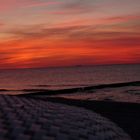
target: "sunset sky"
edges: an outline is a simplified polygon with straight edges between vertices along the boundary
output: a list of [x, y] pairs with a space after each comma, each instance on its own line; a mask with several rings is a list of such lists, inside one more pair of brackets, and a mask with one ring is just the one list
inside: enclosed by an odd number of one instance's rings
[[63, 66], [105, 64], [140, 63], [140, 0], [0, 0], [0, 69], [7, 68], [27, 68], [42, 67]]

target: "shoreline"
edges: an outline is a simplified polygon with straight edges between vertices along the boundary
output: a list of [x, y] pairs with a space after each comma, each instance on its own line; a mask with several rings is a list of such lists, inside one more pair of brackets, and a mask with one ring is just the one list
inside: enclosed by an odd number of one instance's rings
[[[19, 94], [16, 96], [25, 96], [23, 97], [28, 96], [26, 97], [32, 96], [30, 97], [35, 96], [39, 96], [43, 95], [44, 96], [49, 95], [47, 96], [54, 95], [70, 94], [76, 94], [74, 93], [80, 92], [84, 93], [86, 92], [100, 90], [109, 88], [113, 88], [113, 89], [121, 87], [127, 87], [132, 86], [136, 87], [140, 86], [140, 81], [133, 81], [129, 82], [122, 82], [106, 84], [100, 84], [91, 86], [79, 87], [74, 88], [60, 89], [55, 90], [45, 89], [26, 89], [20, 90], [26, 92], [25, 94]], [[46, 86], [44, 85], [38, 85], [41, 86]]]
[[[63, 105], [61, 106], [69, 105], [72, 107], [77, 107], [82, 110], [82, 108], [83, 108], [101, 115], [102, 116], [108, 119], [112, 122], [113, 122], [118, 126], [124, 130], [127, 134], [131, 136], [133, 140], [139, 140], [140, 138], [140, 132], [139, 134], [140, 126], [140, 119], [139, 121], [140, 115], [140, 103], [121, 102], [110, 100], [95, 100], [95, 98], [93, 98], [93, 100], [82, 99], [82, 98], [77, 99], [67, 98], [61, 95], [65, 95], [67, 96], [71, 95], [75, 95], [79, 93], [79, 92], [83, 94], [83, 95], [92, 92], [96, 94], [97, 91], [100, 92], [100, 90], [112, 89], [113, 92], [115, 88], [116, 89], [123, 87], [131, 87], [129, 86], [135, 87], [139, 87], [140, 85], [140, 81], [131, 81], [133, 82], [118, 83], [104, 84], [89, 86], [81, 87], [66, 89], [53, 90], [45, 89], [37, 89], [39, 90], [33, 89], [25, 89], [21, 90], [26, 94], [10, 95], [8, 95], [11, 101], [14, 97], [22, 101], [23, 100], [28, 100], [29, 103], [33, 99], [37, 105], [40, 101], [42, 105], [43, 102], [51, 102], [57, 105], [57, 103], [61, 103]], [[129, 89], [122, 91], [132, 91], [129, 93], [133, 94], [137, 94], [135, 93], [130, 93], [133, 92], [135, 88], [133, 89], [134, 88], [127, 90]], [[21, 109], [25, 109], [23, 108], [28, 105], [24, 104]], [[6, 91], [3, 89], [1, 89], [1, 92]], [[41, 87], [45, 85], [40, 85]], [[2, 95], [6, 97], [7, 95]]]

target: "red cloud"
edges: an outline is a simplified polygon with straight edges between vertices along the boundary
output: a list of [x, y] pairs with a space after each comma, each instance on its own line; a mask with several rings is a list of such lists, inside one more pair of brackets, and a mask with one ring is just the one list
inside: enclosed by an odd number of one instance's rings
[[3, 0], [5, 1], [0, 1], [0, 11], [5, 11], [10, 10], [17, 6], [21, 5], [21, 3], [19, 3], [15, 0]]
[[5, 25], [2, 23], [0, 23], [0, 27], [3, 26]]
[[[60, 40], [56, 38], [52, 38], [48, 39], [47, 37], [43, 39], [42, 37], [39, 38], [24, 38], [24, 40], [18, 40], [0, 43], [0, 46], [4, 46], [0, 49], [0, 67], [8, 68], [25, 68], [29, 67], [62, 66], [71, 65], [82, 64], [86, 65], [87, 64], [108, 64], [112, 63], [116, 64], [121, 63], [135, 63], [139, 62], [140, 58], [140, 53], [139, 45], [132, 43], [139, 40], [135, 39], [127, 38], [124, 40], [119, 39], [113, 40], [97, 40], [90, 43], [89, 42], [88, 40], [74, 40], [72, 41]], [[132, 44], [129, 47], [128, 44]], [[127, 41], [132, 41], [130, 42]]]
[[104, 19], [104, 21], [115, 22], [125, 22], [133, 20], [139, 20], [140, 18], [140, 16], [138, 15], [125, 15], [127, 16], [123, 15], [125, 16], [120, 16], [112, 17]]

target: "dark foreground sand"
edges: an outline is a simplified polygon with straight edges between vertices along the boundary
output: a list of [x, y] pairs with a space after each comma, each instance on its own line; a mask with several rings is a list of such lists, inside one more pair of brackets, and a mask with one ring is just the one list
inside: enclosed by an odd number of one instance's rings
[[[60, 101], [59, 99], [47, 99], [51, 101], [48, 101], [44, 100], [30, 97], [21, 97], [4, 95], [0, 95], [0, 140], [130, 140], [131, 138], [120, 128], [115, 124], [107, 119], [92, 111], [85, 109], [77, 107], [70, 106], [58, 103], [53, 103], [52, 101]], [[73, 101], [67, 101], [70, 104], [84, 105], [80, 102], [74, 103]], [[65, 104], [65, 100], [60, 100]]]
[[[61, 103], [85, 108], [96, 112], [107, 118], [108, 118], [114, 122], [127, 132], [134, 140], [140, 140], [140, 105], [139, 101], [140, 97], [139, 98], [140, 93], [139, 94], [140, 81], [131, 81], [133, 82], [119, 83], [105, 84], [101, 85], [84, 87], [75, 88], [58, 90], [53, 90], [39, 91], [35, 92], [34, 90], [27, 91], [31, 93], [27, 94], [19, 95], [20, 96], [37, 99], [37, 100], [41, 100]], [[111, 96], [115, 97], [116, 96], [120, 98], [116, 100], [117, 102], [108, 97], [106, 101], [101, 100], [99, 101], [95, 101], [95, 96], [100, 97], [102, 94], [103, 96], [102, 92], [103, 90], [107, 90], [107, 98], [109, 93], [108, 93], [111, 88], [111, 95]], [[88, 100], [84, 97], [84, 98], [81, 98], [81, 94], [82, 96], [87, 96], [89, 94], [90, 99], [92, 96], [92, 100]], [[118, 89], [121, 89], [120, 97], [119, 97], [118, 92], [114, 92], [115, 89], [116, 90], [118, 91]], [[130, 94], [129, 99], [128, 101], [128, 94]], [[131, 103], [126, 103], [126, 101], [128, 102], [129, 101]], [[113, 95], [112, 92], [113, 92], [115, 93]], [[132, 102], [136, 102], [137, 103], [132, 103]], [[95, 93], [99, 92], [98, 93], [98, 94]], [[78, 98], [77, 99], [77, 100], [74, 99]], [[137, 100], [138, 97], [139, 99]]]
[[129, 103], [105, 101], [95, 101], [77, 100], [62, 98], [49, 98], [46, 100], [53, 102], [57, 102], [80, 107], [84, 107], [85, 108], [96, 112], [107, 118], [108, 118], [114, 122], [124, 130], [135, 140], [140, 140], [140, 104], [136, 103]]

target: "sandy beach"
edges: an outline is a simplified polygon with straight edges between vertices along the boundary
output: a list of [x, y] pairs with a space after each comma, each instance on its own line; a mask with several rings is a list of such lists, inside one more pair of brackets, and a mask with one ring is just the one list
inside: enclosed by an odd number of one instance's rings
[[[89, 110], [80, 107], [76, 107], [62, 104], [63, 103], [53, 103], [54, 101], [66, 103], [65, 102], [64, 100], [57, 99], [49, 100], [35, 99], [30, 97], [1, 95], [0, 96], [0, 139], [5, 140], [62, 140], [78, 140], [76, 139], [85, 140], [131, 140], [130, 136], [122, 129], [119, 126], [108, 119], [101, 116], [101, 115]], [[71, 102], [66, 102], [74, 105], [74, 102], [70, 101]]]
[[109, 119], [114, 122], [124, 130], [135, 140], [139, 140], [140, 138], [140, 132], [139, 134], [140, 126], [140, 119], [139, 121], [140, 115], [140, 104], [136, 103], [117, 102], [106, 101], [102, 101], [92, 100], [93, 101], [78, 100], [62, 98], [48, 98], [49, 101], [62, 103], [70, 105], [78, 106], [79, 107], [83, 107], [90, 110], [94, 111]]
[[85, 87], [67, 89], [39, 91], [30, 90], [26, 91], [31, 93], [18, 95], [16, 96], [20, 99], [24, 98], [30, 100], [34, 99], [36, 102], [40, 101], [47, 102], [60, 103], [64, 105], [76, 106], [80, 108], [78, 109], [84, 108], [90, 111], [96, 112], [97, 113], [104, 117], [109, 119], [116, 124], [132, 137], [133, 140], [139, 140], [140, 138], [139, 129], [140, 131], [140, 115], [139, 110], [140, 112], [139, 93], [139, 88], [140, 82], [136, 81], [134, 82], [120, 83], [101, 85]]

